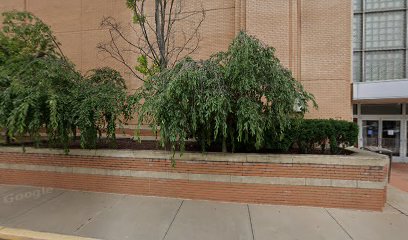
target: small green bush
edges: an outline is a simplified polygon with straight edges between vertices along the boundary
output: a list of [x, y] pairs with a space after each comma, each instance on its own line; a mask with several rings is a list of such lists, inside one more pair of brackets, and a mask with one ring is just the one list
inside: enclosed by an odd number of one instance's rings
[[357, 142], [358, 132], [358, 127], [355, 123], [339, 120], [335, 120], [331, 119], [327, 120], [313, 119], [305, 119], [303, 120], [294, 122], [292, 127], [285, 135], [286, 137], [280, 141], [275, 141], [271, 140], [269, 145], [265, 147], [269, 150], [276, 150], [286, 152], [286, 151], [298, 149], [302, 153], [308, 153], [317, 152], [319, 149], [322, 153], [326, 151], [326, 145], [329, 145], [330, 153], [337, 154], [346, 147], [352, 146]]

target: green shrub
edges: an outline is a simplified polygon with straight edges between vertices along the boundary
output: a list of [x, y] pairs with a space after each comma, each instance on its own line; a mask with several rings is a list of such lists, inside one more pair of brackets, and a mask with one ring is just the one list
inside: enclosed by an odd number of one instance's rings
[[297, 128], [292, 129], [292, 133], [287, 135], [291, 135], [293, 139], [292, 142], [303, 153], [309, 153], [317, 151], [317, 147], [323, 152], [325, 152], [327, 143], [329, 146], [330, 152], [333, 154], [338, 154], [343, 148], [354, 145], [356, 143], [358, 135], [358, 128], [357, 124], [350, 122], [339, 120], [332, 120], [334, 119], [326, 120], [308, 119], [302, 121]]
[[331, 123], [333, 127], [333, 131], [330, 140], [329, 138], [330, 144], [330, 150], [332, 154], [337, 154], [341, 148], [342, 147], [352, 146], [356, 144], [357, 142], [359, 130], [358, 126], [356, 123], [344, 121], [334, 120], [329, 120]]
[[80, 132], [81, 146], [84, 148], [95, 148], [99, 138], [101, 138], [103, 133], [106, 133], [106, 139], [114, 144], [116, 139], [116, 131], [117, 127], [122, 125], [123, 122], [131, 118], [131, 111], [130, 107], [127, 103], [127, 95], [125, 82], [120, 73], [109, 68], [103, 68], [92, 70], [90, 75], [84, 79], [81, 83], [75, 86], [75, 90], [73, 95], [75, 104], [73, 108], [75, 123]]
[[[304, 90], [302, 85], [293, 78], [290, 71], [283, 67], [274, 54], [274, 49], [263, 44], [258, 40], [241, 32], [231, 44], [227, 52], [222, 52], [212, 56], [209, 60], [197, 62], [190, 59], [186, 59], [176, 64], [174, 68], [166, 70], [149, 78], [142, 88], [135, 95], [143, 104], [139, 104], [139, 123], [149, 122], [153, 128], [160, 127], [160, 136], [163, 144], [170, 144], [173, 150], [179, 145], [183, 151], [186, 139], [195, 138], [200, 142], [203, 149], [214, 146], [221, 148], [224, 152], [228, 149], [234, 152], [237, 148], [260, 149], [265, 145], [267, 135], [274, 139], [283, 139], [292, 119], [301, 119], [308, 108], [308, 102], [315, 104], [313, 96]], [[300, 112], [295, 111], [295, 105], [299, 106]]]
[[272, 134], [268, 131], [269, 134], [266, 135], [264, 150], [270, 152], [274, 152], [285, 153], [291, 151], [298, 135], [298, 131], [303, 121], [303, 119], [293, 119], [289, 121], [289, 128], [284, 132], [284, 136], [281, 138], [277, 138]]

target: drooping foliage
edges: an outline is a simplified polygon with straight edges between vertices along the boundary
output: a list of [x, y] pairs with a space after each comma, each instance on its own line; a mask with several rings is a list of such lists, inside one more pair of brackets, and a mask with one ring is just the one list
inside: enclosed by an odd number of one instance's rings
[[2, 84], [0, 110], [0, 126], [7, 129], [8, 136], [14, 138], [28, 135], [38, 142], [40, 135], [40, 130], [44, 128], [50, 139], [59, 143], [67, 144], [72, 123], [70, 108], [72, 104], [71, 92], [76, 83], [81, 80], [80, 74], [75, 71], [72, 64], [65, 59], [59, 49], [59, 45], [48, 26], [38, 18], [27, 12], [5, 12], [4, 17], [3, 28], [0, 34], [0, 77]]
[[131, 107], [127, 103], [128, 96], [127, 95], [125, 82], [118, 71], [107, 68], [102, 68], [91, 71], [91, 73], [77, 88], [74, 95], [76, 104], [74, 107], [74, 116], [75, 122], [81, 134], [81, 146], [85, 148], [95, 148], [97, 143], [98, 138], [102, 137], [103, 133], [106, 133], [106, 139], [114, 144], [116, 137], [116, 132], [118, 125], [122, 126], [122, 123], [132, 117]]
[[0, 34], [0, 128], [5, 129], [9, 138], [16, 140], [22, 137], [29, 137], [36, 142], [39, 142], [41, 133], [45, 133], [51, 143], [62, 145], [67, 148], [69, 143], [76, 134], [78, 128], [81, 133], [81, 146], [86, 147], [95, 147], [97, 136], [106, 130], [109, 139], [114, 140], [115, 136], [114, 130], [124, 114], [128, 115], [125, 103], [127, 96], [123, 78], [116, 71], [106, 68], [95, 70], [87, 78], [81, 75], [64, 55], [56, 38], [49, 27], [38, 18], [27, 12], [7, 12], [3, 14], [3, 27]]
[[200, 141], [203, 150], [209, 147], [222, 146], [222, 151], [233, 150], [237, 148], [250, 148], [259, 149], [266, 145], [265, 136], [271, 136], [275, 140], [283, 139], [285, 131], [291, 126], [291, 122], [295, 119], [301, 118], [308, 109], [309, 101], [315, 106], [314, 97], [303, 89], [302, 85], [293, 78], [290, 71], [283, 67], [274, 54], [276, 50], [263, 44], [253, 37], [241, 32], [234, 40], [227, 51], [216, 54], [206, 61], [198, 62], [188, 58], [178, 63], [174, 68], [166, 70], [148, 79], [143, 87], [135, 95], [145, 102], [139, 106], [139, 123], [149, 121], [153, 128], [159, 127], [162, 144], [169, 144], [174, 150], [178, 144], [183, 151], [186, 139], [195, 138]]

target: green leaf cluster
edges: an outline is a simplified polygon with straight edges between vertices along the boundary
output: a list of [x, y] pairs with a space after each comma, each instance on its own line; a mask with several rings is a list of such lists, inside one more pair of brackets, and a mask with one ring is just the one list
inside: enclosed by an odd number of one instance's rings
[[118, 72], [108, 68], [94, 70], [88, 76], [84, 76], [75, 70], [74, 65], [66, 59], [60, 49], [60, 45], [57, 41], [50, 28], [38, 18], [27, 12], [3, 12], [4, 19], [3, 26], [0, 35], [0, 128], [5, 129], [9, 138], [15, 140], [28, 136], [39, 144], [41, 133], [46, 133], [48, 139], [51, 143], [63, 146], [67, 149], [70, 142], [76, 135], [77, 129], [81, 134], [81, 146], [86, 147], [95, 147], [97, 139], [105, 130], [109, 140], [114, 140], [116, 126], [130, 116], [127, 100], [126, 86], [123, 79]]
[[279, 140], [284, 139], [286, 131], [290, 128], [293, 121], [303, 118], [304, 113], [308, 111], [308, 102], [316, 106], [313, 95], [304, 90], [303, 86], [294, 79], [290, 71], [283, 66], [275, 55], [275, 50], [241, 31], [233, 41], [226, 52], [221, 52], [204, 61], [197, 62], [189, 58], [183, 60], [176, 64], [174, 68], [165, 70], [149, 78], [144, 85], [135, 95], [140, 102], [145, 101], [138, 106], [139, 123], [149, 122], [154, 129], [158, 127], [163, 145], [169, 144], [174, 151], [178, 145], [184, 151], [185, 143], [190, 138], [198, 140], [201, 144], [203, 151], [209, 148], [218, 147], [225, 151], [235, 151], [242, 148], [247, 149], [262, 149], [267, 142], [266, 136]]
[[102, 68], [100, 69], [92, 70], [90, 75], [83, 80], [75, 89], [73, 96], [75, 104], [73, 107], [73, 116], [75, 120], [75, 124], [80, 132], [81, 146], [84, 148], [95, 148], [99, 139], [105, 134], [105, 139], [114, 144], [116, 139], [116, 131], [118, 126], [121, 127], [123, 123], [132, 117], [132, 109], [128, 103], [128, 97], [125, 82], [118, 71], [108, 68]]
[[150, 77], [160, 72], [160, 69], [158, 65], [156, 64], [150, 64], [146, 55], [142, 55], [137, 58], [137, 65], [135, 66], [135, 70], [136, 70], [144, 76], [146, 77]]
[[352, 146], [357, 142], [358, 132], [359, 132], [358, 125], [355, 123], [341, 120], [325, 119], [306, 119], [294, 128], [291, 131], [288, 135], [291, 136], [288, 139], [290, 143], [291, 147], [296, 147], [303, 153], [311, 153], [319, 150], [325, 153], [327, 144], [329, 147], [330, 153], [337, 154], [341, 152], [345, 147]]
[[333, 154], [337, 154], [344, 148], [356, 144], [358, 135], [358, 125], [354, 123], [340, 120], [328, 119], [330, 120], [305, 120], [302, 124], [297, 132], [295, 141], [297, 145], [302, 153], [307, 153], [311, 152], [316, 151], [316, 147], [320, 147], [320, 149], [324, 152], [326, 148], [325, 144], [329, 143], [330, 152]]
[[[141, 13], [141, 9], [138, 9], [137, 4], [137, 2], [142, 2], [147, 1], [145, 0], [126, 0], [126, 5], [131, 11], [132, 9], [133, 15], [133, 23], [139, 24], [140, 23], [144, 23], [146, 20], [146, 16], [145, 16]], [[141, 3], [143, 4], [145, 3]]]

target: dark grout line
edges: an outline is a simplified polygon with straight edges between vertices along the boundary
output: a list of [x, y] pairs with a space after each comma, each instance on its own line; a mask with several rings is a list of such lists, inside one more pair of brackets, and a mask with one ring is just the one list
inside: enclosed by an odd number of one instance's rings
[[121, 201], [125, 198], [126, 198], [126, 195], [125, 195], [121, 197], [115, 202], [109, 206], [107, 206], [103, 207], [100, 211], [96, 213], [92, 216], [85, 222], [80, 225], [79, 226], [79, 227], [74, 230], [74, 234], [75, 234], [80, 230], [82, 229], [90, 223], [101, 214], [105, 211], [109, 209], [111, 209]]
[[255, 240], [254, 231], [253, 227], [251, 214], [250, 211], [249, 204], [247, 204], [248, 215], [249, 217], [250, 224], [252, 236], [252, 240]]
[[397, 211], [401, 214], [407, 217], [408, 217], [408, 214], [404, 212], [390, 203], [389, 202], [385, 203], [387, 204], [391, 207]]
[[172, 220], [162, 239], [163, 240], [166, 238], [169, 231], [173, 223], [178, 215], [179, 212], [184, 202], [184, 200], [182, 200]]
[[348, 236], [351, 240], [354, 240], [350, 233], [343, 227], [340, 223], [328, 210], [329, 209], [325, 209], [328, 214], [341, 228]]

